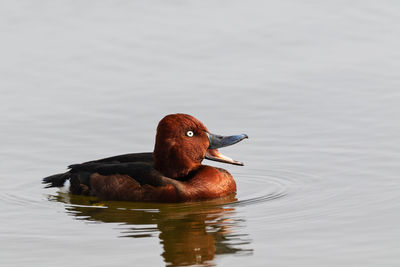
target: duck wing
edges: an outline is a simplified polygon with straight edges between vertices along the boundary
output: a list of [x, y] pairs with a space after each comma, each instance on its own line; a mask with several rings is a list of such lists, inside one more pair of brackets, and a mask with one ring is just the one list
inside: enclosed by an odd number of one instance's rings
[[[115, 156], [105, 158], [86, 162], [81, 164], [92, 163], [117, 163], [138, 162], [145, 162], [152, 163], [153, 161], [153, 153], [151, 152], [146, 152], [142, 153], [132, 153]], [[74, 165], [69, 166], [70, 167]]]
[[70, 189], [73, 194], [94, 195], [104, 200], [146, 201], [177, 201], [179, 198], [179, 192], [183, 191], [182, 185], [173, 179], [164, 176], [154, 168], [152, 163], [140, 162], [114, 163], [93, 162], [88, 163], [72, 165], [70, 172]]
[[[152, 154], [154, 153], [148, 152], [142, 153], [133, 153], [120, 155], [86, 162], [79, 164], [74, 164], [69, 166], [70, 170], [64, 173], [55, 174], [47, 177], [43, 178], [42, 182], [46, 185], [47, 188], [52, 187], [59, 187], [63, 186], [66, 180], [70, 179], [72, 174], [79, 174], [80, 177], [85, 184], [89, 184], [88, 178], [88, 174], [95, 172], [95, 169], [101, 169], [101, 167], [105, 168], [108, 172], [117, 171], [122, 171], [126, 172], [129, 168], [131, 171], [131, 173], [137, 171], [140, 173], [140, 171], [147, 168], [145, 164], [151, 165], [153, 161]], [[104, 167], [109, 164], [128, 163], [139, 163], [143, 163], [141, 164], [130, 166], [121, 165], [121, 166], [116, 165]]]
[[58, 187], [63, 186], [66, 180], [70, 180], [70, 190], [72, 194], [85, 195], [94, 195], [105, 200], [151, 201], [174, 202], [180, 200], [180, 192], [184, 192], [183, 186], [179, 181], [166, 177], [156, 170], [153, 165], [152, 153], [135, 153], [133, 154], [127, 154], [86, 162], [79, 164], [74, 164], [69, 166], [69, 171], [44, 178], [43, 183], [47, 184], [46, 187]]
[[155, 186], [159, 186], [164, 184], [163, 180], [165, 177], [159, 172], [154, 168], [152, 163], [144, 162], [125, 162], [121, 163], [107, 162], [87, 162], [80, 164], [75, 164], [70, 166], [70, 173], [78, 175], [80, 182], [90, 186], [90, 181], [86, 178], [90, 178], [91, 174], [97, 173], [104, 176], [121, 175], [126, 175], [130, 177], [135, 180], [141, 185], [147, 184]]

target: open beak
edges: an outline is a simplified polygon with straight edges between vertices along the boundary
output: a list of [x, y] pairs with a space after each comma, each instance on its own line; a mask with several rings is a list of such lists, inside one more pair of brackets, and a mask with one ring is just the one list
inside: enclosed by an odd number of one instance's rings
[[248, 138], [249, 137], [245, 134], [236, 135], [230, 136], [222, 136], [209, 133], [206, 133], [208, 137], [209, 141], [209, 146], [206, 152], [205, 157], [207, 159], [220, 162], [228, 163], [230, 164], [243, 166], [244, 164], [242, 162], [236, 161], [228, 157], [221, 154], [217, 149], [223, 147], [229, 146], [239, 142], [244, 139]]

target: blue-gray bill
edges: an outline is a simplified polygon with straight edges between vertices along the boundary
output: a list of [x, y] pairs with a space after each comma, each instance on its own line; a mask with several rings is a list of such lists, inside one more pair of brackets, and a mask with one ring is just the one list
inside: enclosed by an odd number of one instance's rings
[[241, 162], [232, 159], [228, 157], [221, 154], [217, 149], [223, 147], [229, 146], [237, 143], [249, 137], [245, 134], [236, 135], [228, 136], [224, 136], [207, 133], [209, 141], [209, 147], [206, 152], [205, 158], [210, 160], [237, 165], [243, 166], [244, 164]]

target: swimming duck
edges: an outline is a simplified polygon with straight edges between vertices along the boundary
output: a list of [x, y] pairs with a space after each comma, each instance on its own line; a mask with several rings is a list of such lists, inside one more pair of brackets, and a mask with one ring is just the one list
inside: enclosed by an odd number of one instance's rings
[[67, 172], [53, 175], [43, 179], [43, 183], [47, 184], [47, 187], [62, 187], [66, 180], [70, 180], [70, 190], [71, 194], [96, 196], [103, 200], [137, 201], [146, 202], [171, 202], [194, 201], [212, 199], [229, 195], [236, 192], [236, 184], [231, 174], [224, 169], [201, 164], [204, 158], [211, 160], [242, 166], [244, 164], [221, 154], [217, 149], [235, 144], [248, 137], [246, 134], [223, 136], [213, 134], [198, 120], [192, 116], [185, 114], [172, 114], [166, 116], [158, 123], [154, 151], [147, 153], [137, 153], [120, 155], [78, 164], [70, 165]]

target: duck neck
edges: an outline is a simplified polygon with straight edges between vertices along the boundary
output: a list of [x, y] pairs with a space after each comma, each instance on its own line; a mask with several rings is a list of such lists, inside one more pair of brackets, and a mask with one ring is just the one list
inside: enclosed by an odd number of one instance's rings
[[181, 179], [188, 175], [192, 171], [198, 169], [201, 165], [200, 163], [196, 163], [184, 157], [180, 157], [176, 155], [173, 151], [159, 151], [155, 148], [153, 155], [153, 159], [155, 168], [160, 172], [167, 177], [175, 179]]

